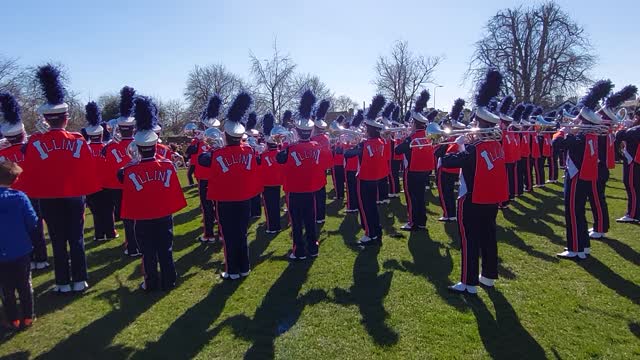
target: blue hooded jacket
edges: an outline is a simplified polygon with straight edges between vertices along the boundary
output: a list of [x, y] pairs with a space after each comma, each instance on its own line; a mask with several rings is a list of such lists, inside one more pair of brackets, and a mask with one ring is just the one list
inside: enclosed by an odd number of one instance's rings
[[0, 238], [0, 262], [7, 262], [15, 260], [32, 252], [32, 246], [31, 235], [36, 230], [37, 217], [29, 199], [25, 194], [19, 191], [4, 187], [0, 187], [0, 228], [2, 231]]

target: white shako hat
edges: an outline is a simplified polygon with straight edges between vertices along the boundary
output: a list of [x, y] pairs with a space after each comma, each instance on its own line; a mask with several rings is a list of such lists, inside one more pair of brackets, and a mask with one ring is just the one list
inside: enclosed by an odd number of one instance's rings
[[613, 120], [625, 120], [623, 119], [617, 119], [617, 114], [615, 113], [615, 109], [627, 101], [635, 98], [637, 93], [637, 87], [633, 85], [627, 85], [619, 91], [613, 94], [606, 99], [605, 104], [598, 112], [603, 113], [608, 119]]
[[88, 125], [84, 128], [87, 135], [92, 136], [103, 135], [103, 128], [100, 124], [102, 120], [101, 116], [101, 112], [97, 104], [93, 100], [85, 105], [85, 117]]
[[502, 100], [499, 106], [499, 115], [501, 120], [507, 122], [513, 122], [513, 118], [509, 115], [511, 112], [511, 108], [513, 104], [515, 98], [511, 95], [506, 95]]
[[0, 93], [0, 133], [6, 137], [16, 136], [25, 132], [23, 123], [21, 118], [19, 105], [14, 97], [8, 93]]
[[215, 94], [209, 97], [206, 108], [203, 111], [201, 117], [201, 121], [207, 129], [212, 127], [216, 128], [220, 127], [221, 123], [219, 119], [221, 105], [222, 101], [219, 95]]
[[158, 120], [157, 115], [157, 107], [153, 103], [150, 97], [142, 96], [135, 96], [133, 103], [133, 116], [135, 119], [136, 132], [134, 136], [134, 142], [139, 146], [152, 146], [156, 144], [159, 138], [157, 134], [154, 130]]
[[325, 119], [326, 115], [331, 104], [329, 100], [327, 99], [323, 99], [319, 104], [315, 112], [315, 118], [314, 125], [315, 127], [323, 130], [327, 128], [327, 124], [324, 119]]
[[382, 110], [386, 102], [385, 98], [380, 94], [374, 96], [370, 105], [366, 112], [365, 117], [365, 125], [380, 129], [384, 129], [385, 126], [381, 117], [378, 117], [378, 115]]
[[611, 91], [613, 87], [611, 80], [599, 80], [589, 90], [587, 94], [580, 100], [579, 105], [583, 106], [575, 120], [585, 121], [594, 124], [602, 124], [603, 120], [600, 115], [596, 113], [596, 108], [602, 99], [606, 97]]
[[478, 92], [475, 97], [476, 106], [477, 106], [475, 113], [478, 118], [490, 123], [496, 124], [500, 121], [500, 117], [490, 111], [488, 107], [492, 99], [498, 95], [502, 81], [502, 75], [497, 69], [489, 69], [485, 77], [478, 87]]
[[302, 94], [298, 109], [298, 111], [294, 125], [296, 129], [303, 130], [312, 130], [315, 124], [313, 120], [311, 119], [313, 107], [316, 101], [316, 97], [311, 90], [307, 90]]
[[128, 86], [124, 86], [120, 92], [120, 102], [119, 107], [120, 115], [117, 119], [117, 125], [125, 127], [133, 127], [135, 124], [135, 120], [132, 114], [134, 103], [135, 92], [134, 88]]
[[423, 115], [424, 108], [425, 109], [430, 98], [430, 93], [425, 89], [418, 96], [415, 101], [414, 108], [411, 112], [411, 116], [413, 120], [425, 124], [430, 121]]
[[245, 128], [241, 122], [242, 119], [252, 103], [252, 97], [246, 92], [243, 91], [238, 94], [229, 108], [224, 123], [224, 132], [232, 137], [241, 138], [245, 133]]
[[61, 82], [59, 69], [50, 64], [49, 64], [39, 67], [36, 74], [41, 86], [47, 102], [38, 108], [38, 112], [43, 115], [47, 119], [52, 119], [58, 116], [66, 116], [69, 106], [64, 102], [65, 90]]
[[391, 102], [390, 102], [385, 105], [385, 106], [381, 114], [382, 122], [383, 123], [385, 127], [393, 127], [392, 122], [392, 115], [396, 107], [395, 103]]

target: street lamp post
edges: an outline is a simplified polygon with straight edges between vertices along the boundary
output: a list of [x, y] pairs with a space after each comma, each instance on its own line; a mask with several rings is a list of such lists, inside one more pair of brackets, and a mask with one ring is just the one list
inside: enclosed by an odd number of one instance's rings
[[433, 97], [434, 103], [434, 109], [436, 109], [436, 92], [437, 88], [440, 88], [444, 86], [440, 85], [436, 85], [434, 88], [434, 93]]

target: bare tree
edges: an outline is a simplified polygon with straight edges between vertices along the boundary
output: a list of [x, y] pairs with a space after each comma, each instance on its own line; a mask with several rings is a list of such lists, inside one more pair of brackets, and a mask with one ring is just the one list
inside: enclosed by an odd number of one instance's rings
[[310, 74], [295, 74], [292, 81], [292, 88], [296, 91], [290, 95], [292, 95], [291, 108], [297, 108], [298, 101], [301, 95], [307, 90], [311, 90], [318, 100], [329, 99], [332, 104], [330, 110], [333, 110], [333, 101], [334, 95], [325, 83], [321, 81], [318, 76]]
[[17, 59], [9, 58], [0, 55], [0, 92], [7, 92], [13, 94], [14, 96], [18, 96], [20, 92], [20, 78], [23, 74], [23, 69], [18, 65]]
[[250, 53], [251, 69], [251, 73], [254, 83], [253, 91], [256, 104], [264, 104], [268, 105], [269, 109], [278, 119], [282, 112], [288, 108], [295, 97], [295, 91], [292, 91], [292, 84], [296, 65], [288, 55], [281, 54], [277, 47], [277, 43], [274, 39], [273, 48], [273, 53], [270, 58], [262, 60], [252, 53]]
[[410, 107], [414, 98], [425, 85], [433, 81], [433, 73], [442, 60], [442, 57], [417, 55], [411, 52], [406, 41], [398, 41], [394, 43], [389, 56], [380, 56], [377, 61], [375, 68], [376, 76], [374, 83], [379, 91], [389, 100], [393, 101], [400, 106], [401, 113], [405, 113]]
[[161, 102], [162, 106], [162, 125], [165, 129], [170, 131], [174, 133], [178, 133], [189, 119], [186, 115], [187, 115], [187, 109], [185, 105], [181, 100], [173, 99], [165, 102]]
[[212, 64], [214, 65], [200, 66], [196, 65], [192, 71], [188, 74], [187, 85], [184, 94], [188, 104], [187, 113], [190, 119], [194, 120], [198, 118], [202, 110], [206, 105], [209, 97], [214, 94], [218, 94], [222, 100], [223, 106], [228, 104], [239, 91], [245, 87], [243, 82], [240, 77], [227, 70], [225, 66], [220, 64]]
[[102, 95], [98, 97], [97, 102], [102, 112], [103, 121], [108, 121], [119, 117], [119, 108], [120, 98], [119, 94], [112, 93], [108, 93]]
[[347, 111], [350, 109], [357, 109], [360, 105], [355, 101], [349, 97], [345, 95], [341, 95], [334, 99], [332, 103], [333, 109], [335, 111]]
[[557, 96], [573, 95], [577, 88], [589, 83], [588, 72], [596, 63], [596, 57], [591, 53], [592, 49], [587, 35], [582, 27], [576, 23], [553, 1], [538, 6], [529, 8], [520, 7], [500, 11], [488, 21], [483, 38], [476, 43], [467, 76], [475, 80], [484, 74], [489, 67], [495, 67], [502, 71], [504, 78], [504, 91], [515, 95], [517, 101], [529, 101], [543, 105], [550, 105]]

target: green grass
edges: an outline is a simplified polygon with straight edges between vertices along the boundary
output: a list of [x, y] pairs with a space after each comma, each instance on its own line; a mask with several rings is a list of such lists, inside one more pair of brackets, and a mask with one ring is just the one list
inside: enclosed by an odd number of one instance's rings
[[[141, 281], [140, 261], [123, 257], [121, 239], [101, 244], [92, 241], [91, 216], [87, 216], [86, 242], [91, 289], [83, 296], [57, 296], [46, 292], [53, 284], [52, 271], [33, 275], [38, 320], [32, 329], [15, 334], [3, 334], [0, 340], [0, 357], [57, 359], [186, 358], [212, 359], [216, 358], [351, 359], [499, 358], [504, 359], [541, 358], [640, 358], [640, 226], [613, 224], [607, 240], [592, 242], [593, 257], [581, 263], [557, 260], [553, 255], [564, 247], [563, 209], [560, 185], [552, 185], [520, 198], [511, 209], [499, 215], [500, 280], [495, 291], [480, 290], [477, 300], [447, 293], [446, 286], [459, 279], [459, 242], [456, 224], [442, 224], [434, 220], [441, 215], [435, 190], [428, 197], [428, 232], [387, 236], [382, 249], [359, 251], [350, 245], [360, 236], [356, 215], [346, 215], [334, 201], [328, 204], [328, 219], [320, 234], [321, 256], [314, 261], [290, 264], [284, 257], [291, 244], [288, 230], [274, 236], [266, 236], [262, 219], [252, 224], [249, 235], [253, 273], [243, 282], [224, 283], [217, 277], [223, 266], [220, 246], [203, 246], [196, 242], [201, 227], [196, 189], [186, 189], [189, 206], [175, 217], [174, 257], [180, 277], [179, 286], [169, 293], [145, 294], [136, 289]], [[626, 197], [617, 167], [609, 184], [608, 199], [612, 219], [624, 214]], [[405, 206], [398, 201], [382, 208], [383, 225], [387, 234], [396, 234], [395, 229], [406, 221]]]

